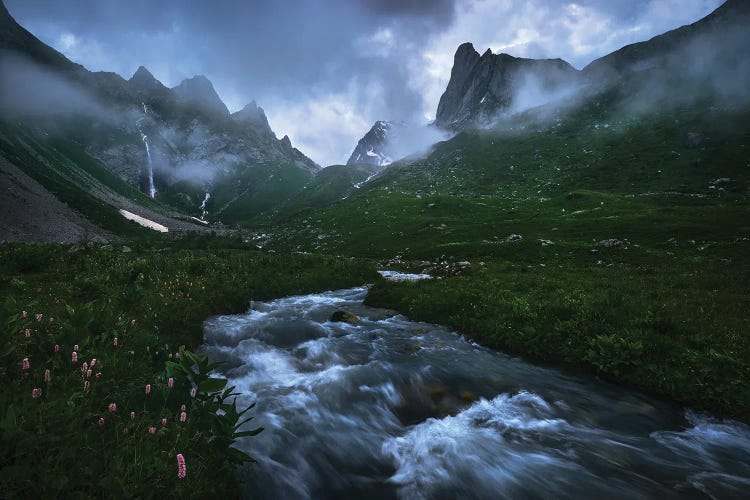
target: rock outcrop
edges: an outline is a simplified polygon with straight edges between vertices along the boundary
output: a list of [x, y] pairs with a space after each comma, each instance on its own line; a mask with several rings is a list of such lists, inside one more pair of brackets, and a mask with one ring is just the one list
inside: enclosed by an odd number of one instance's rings
[[435, 124], [443, 128], [458, 129], [468, 124], [491, 119], [498, 114], [510, 109], [514, 102], [515, 95], [522, 87], [532, 84], [536, 86], [542, 91], [552, 92], [575, 83], [577, 79], [577, 70], [561, 59], [534, 60], [514, 57], [507, 54], [494, 54], [488, 49], [481, 57], [471, 43], [464, 43], [457, 49], [449, 83], [439, 102]]

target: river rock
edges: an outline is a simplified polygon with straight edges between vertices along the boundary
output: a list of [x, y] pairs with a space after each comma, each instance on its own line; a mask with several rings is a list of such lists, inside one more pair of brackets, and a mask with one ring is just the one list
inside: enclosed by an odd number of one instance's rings
[[513, 243], [522, 241], [523, 239], [522, 235], [518, 234], [510, 234], [502, 240], [503, 242], [508, 243]]
[[336, 322], [344, 322], [352, 324], [359, 322], [359, 317], [349, 312], [340, 310], [333, 313], [329, 321]]

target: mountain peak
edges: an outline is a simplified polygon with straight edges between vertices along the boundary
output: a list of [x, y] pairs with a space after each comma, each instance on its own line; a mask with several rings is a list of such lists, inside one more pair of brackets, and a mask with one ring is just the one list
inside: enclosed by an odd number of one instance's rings
[[464, 43], [457, 49], [449, 83], [439, 102], [435, 122], [439, 126], [452, 129], [458, 129], [478, 119], [488, 120], [511, 107], [519, 80], [519, 75], [529, 75], [536, 78], [550, 90], [569, 83], [576, 78], [577, 72], [572, 66], [560, 60], [539, 60], [519, 58], [503, 53], [494, 55], [489, 47], [480, 58], [470, 43]]
[[184, 80], [177, 86], [173, 88], [177, 98], [181, 101], [195, 105], [211, 113], [217, 113], [228, 117], [229, 112], [226, 106], [221, 100], [209, 79], [202, 75], [198, 75]]
[[370, 130], [359, 140], [355, 148], [347, 162], [347, 165], [362, 164], [368, 164], [380, 166], [385, 166], [391, 163], [390, 155], [386, 154], [389, 137], [389, 133], [392, 128], [392, 123], [387, 121], [377, 120]]
[[139, 66], [139, 67], [128, 82], [135, 91], [142, 91], [149, 90], [164, 86], [143, 66]]
[[231, 115], [234, 120], [252, 125], [255, 130], [267, 134], [274, 135], [263, 109], [253, 100], [239, 111], [236, 112]]
[[289, 139], [288, 135], [284, 135], [284, 136], [281, 140], [282, 145], [290, 149], [292, 149], [292, 146], [290, 138]]

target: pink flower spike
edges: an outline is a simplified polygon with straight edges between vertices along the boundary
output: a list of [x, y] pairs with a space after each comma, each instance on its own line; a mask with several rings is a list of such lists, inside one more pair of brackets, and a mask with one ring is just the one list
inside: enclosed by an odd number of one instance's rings
[[90, 378], [92, 374], [92, 370], [90, 369], [88, 370], [87, 370], [86, 374], [86, 378]]
[[27, 318], [28, 316], [28, 312], [25, 310], [23, 310], [22, 313], [22, 318]]
[[116, 336], [113, 341], [113, 346], [116, 347], [118, 346], [118, 339]]
[[88, 370], [88, 364], [85, 362], [84, 362], [81, 367], [81, 372], [84, 373]]
[[175, 352], [175, 357], [176, 359], [180, 359], [180, 354], [178, 351], [176, 354]]
[[180, 415], [180, 422], [185, 422], [187, 417], [187, 416], [185, 411], [182, 411]]
[[145, 393], [146, 395], [150, 394], [151, 390], [151, 385], [149, 384], [148, 383], [145, 387]]
[[178, 478], [183, 480], [186, 476], [186, 467], [185, 460], [182, 454], [177, 454], [176, 459], [177, 457], [178, 469]]
[[79, 350], [79, 346], [80, 345], [76, 344], [73, 349], [74, 351], [78, 351]]
[[29, 370], [30, 368], [30, 364], [28, 358], [24, 358], [22, 361], [22, 369], [25, 370]]
[[131, 411], [130, 416], [131, 420], [134, 420], [136, 415], [134, 411]]
[[90, 367], [92, 368], [96, 365], [97, 361], [96, 357], [95, 359], [94, 357], [91, 361]]
[[162, 426], [166, 426], [167, 422], [167, 419], [165, 418], [163, 418], [161, 424], [162, 422]]
[[174, 380], [171, 376], [168, 380], [168, 388], [172, 388], [174, 384]]
[[181, 410], [182, 412], [186, 411], [186, 405], [184, 404], [181, 405]]
[[101, 372], [97, 372], [95, 377], [97, 378], [95, 379], [99, 379], [102, 375], [102, 373]]
[[103, 417], [100, 417], [98, 421], [98, 425], [103, 428], [105, 421]]
[[108, 405], [108, 408], [110, 412], [115, 412], [117, 408], [116, 405], [117, 404], [113, 402]]
[[131, 321], [131, 326], [135, 326], [136, 322], [135, 318], [134, 320], [133, 318]]
[[148, 432], [153, 435], [156, 433], [156, 427], [154, 426], [150, 426]]
[[86, 393], [89, 389], [90, 385], [89, 381], [85, 381], [84, 384], [84, 390]]
[[56, 353], [60, 351], [60, 347], [59, 344], [56, 344], [54, 347], [54, 352]]
[[71, 357], [72, 363], [77, 363], [78, 359], [78, 356], [76, 351], [73, 351]]
[[42, 320], [43, 316], [43, 314], [39, 313], [38, 312], [35, 316], [36, 321], [39, 322]]
[[41, 389], [39, 388], [34, 388], [32, 391], [32, 398], [39, 398], [41, 395]]
[[26, 328], [24, 331], [25, 337], [27, 337], [27, 338], [31, 336], [31, 332], [30, 329]]
[[197, 391], [195, 387], [193, 387], [190, 392], [191, 397], [194, 398], [196, 397]]
[[46, 369], [45, 372], [44, 376], [45, 382], [50, 382], [51, 380], [51, 373], [49, 369]]

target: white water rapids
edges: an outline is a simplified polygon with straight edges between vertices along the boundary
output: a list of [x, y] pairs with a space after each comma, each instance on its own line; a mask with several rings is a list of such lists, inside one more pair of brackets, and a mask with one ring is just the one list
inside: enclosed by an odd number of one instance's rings
[[[239, 405], [257, 402], [251, 427], [266, 427], [258, 437], [242, 439], [239, 445], [260, 462], [241, 469], [247, 495], [256, 498], [608, 498], [738, 498], [750, 491], [750, 426], [697, 414], [624, 388], [534, 365], [479, 346], [442, 327], [418, 322], [361, 305], [367, 289], [359, 288], [256, 303], [247, 314], [216, 317], [206, 321], [204, 350], [213, 358], [228, 361], [221, 371], [240, 392]], [[328, 321], [336, 310], [348, 311], [361, 317], [355, 324]]]

